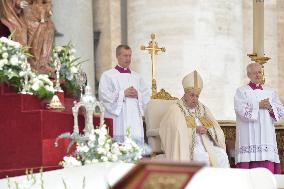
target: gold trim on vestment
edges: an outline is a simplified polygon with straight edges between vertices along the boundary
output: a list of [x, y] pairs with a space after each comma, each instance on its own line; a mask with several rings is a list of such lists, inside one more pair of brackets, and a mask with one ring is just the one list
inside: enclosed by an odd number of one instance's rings
[[[210, 119], [205, 116], [201, 116], [203, 117], [198, 118], [203, 126], [208, 129], [213, 127], [213, 123]], [[187, 115], [186, 117], [185, 115], [185, 119], [186, 121], [187, 127], [192, 128], [197, 128], [196, 122], [195, 121], [195, 117], [194, 117], [191, 115]]]
[[208, 129], [213, 127], [213, 123], [208, 117], [204, 116], [203, 116], [199, 118], [200, 121], [204, 127]]
[[198, 127], [197, 126], [195, 122], [195, 118], [193, 116], [189, 115], [190, 116], [185, 116], [185, 120], [186, 120], [187, 127], [194, 128]]
[[197, 107], [195, 109], [195, 113], [191, 113], [187, 107], [186, 106], [184, 99], [182, 99], [183, 104], [180, 104], [178, 101], [177, 103], [181, 111], [183, 112], [186, 122], [188, 128], [197, 128], [197, 124], [196, 123], [195, 118], [198, 118], [203, 126], [208, 129], [213, 127], [213, 123], [206, 115], [205, 111], [205, 107], [203, 106], [202, 105], [204, 114], [205, 115], [201, 116], [201, 108], [198, 103]]
[[[195, 113], [191, 113], [187, 107], [185, 101], [183, 97], [181, 100], [177, 102], [177, 104], [181, 111], [183, 112], [185, 119], [187, 127], [194, 130], [194, 132], [192, 132], [192, 136], [191, 136], [193, 140], [192, 141], [193, 143], [191, 148], [190, 159], [193, 160], [193, 154], [195, 147], [195, 137], [197, 125], [195, 121], [196, 116], [200, 121], [202, 125], [206, 128], [207, 128], [208, 135], [212, 137], [213, 138], [212, 134], [209, 129], [213, 128], [214, 129], [213, 121], [208, 118], [206, 114], [206, 110], [204, 105], [198, 103], [197, 107], [195, 109]], [[211, 165], [215, 166], [216, 164], [215, 158], [210, 156], [211, 152], [208, 152], [208, 145], [209, 144], [205, 143], [203, 144], [206, 150], [209, 154], [209, 159], [210, 165]], [[201, 106], [203, 109], [203, 111], [201, 112]], [[202, 112], [203, 116], [201, 116], [201, 114]], [[202, 138], [205, 136], [201, 136]], [[203, 142], [205, 142], [203, 138]]]

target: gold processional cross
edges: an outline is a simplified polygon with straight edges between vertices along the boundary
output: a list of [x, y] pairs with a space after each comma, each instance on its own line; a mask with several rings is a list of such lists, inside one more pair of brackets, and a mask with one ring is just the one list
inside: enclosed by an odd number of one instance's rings
[[148, 44], [148, 47], [146, 47], [143, 45], [141, 46], [141, 50], [148, 50], [148, 51], [151, 56], [152, 70], [152, 99], [157, 93], [156, 76], [156, 61], [155, 57], [158, 53], [159, 51], [164, 52], [167, 50], [164, 47], [160, 48], [158, 46], [157, 42], [155, 40], [155, 34], [151, 34], [151, 40]]

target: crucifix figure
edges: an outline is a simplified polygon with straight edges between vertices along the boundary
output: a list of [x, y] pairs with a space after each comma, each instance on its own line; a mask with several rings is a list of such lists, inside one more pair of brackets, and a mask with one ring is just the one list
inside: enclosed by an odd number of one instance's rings
[[149, 42], [147, 47], [146, 47], [143, 45], [141, 46], [141, 50], [148, 50], [149, 54], [151, 55], [152, 71], [152, 97], [156, 94], [157, 94], [156, 76], [156, 64], [155, 55], [157, 55], [159, 51], [164, 52], [167, 50], [164, 47], [160, 48], [158, 46], [157, 42], [155, 40], [155, 34], [151, 34], [151, 41]]

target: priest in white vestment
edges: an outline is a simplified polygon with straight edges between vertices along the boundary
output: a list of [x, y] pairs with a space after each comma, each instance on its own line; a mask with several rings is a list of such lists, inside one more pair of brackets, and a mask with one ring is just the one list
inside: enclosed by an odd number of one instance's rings
[[224, 134], [218, 123], [213, 116], [207, 107], [198, 101], [200, 93], [203, 87], [203, 83], [201, 78], [197, 71], [194, 71], [184, 77], [182, 82], [184, 90], [184, 96], [175, 104], [173, 104], [163, 118], [160, 124], [159, 133], [161, 138], [162, 148], [165, 153], [166, 159], [181, 161], [195, 161], [204, 163], [209, 166], [220, 167], [229, 167], [228, 157], [226, 153], [225, 140]]
[[261, 85], [262, 81], [262, 75], [261, 64], [253, 63], [247, 66], [247, 75], [250, 79], [250, 83], [237, 89], [234, 99], [234, 103], [236, 115], [236, 167], [243, 168], [247, 168], [264, 167], [268, 169], [273, 173], [281, 174], [281, 169], [277, 146], [274, 122], [279, 120], [284, 115], [284, 108], [275, 91], [270, 87], [265, 85]]
[[131, 61], [131, 55], [132, 53], [130, 47], [126, 45], [119, 45], [116, 50], [116, 55], [118, 63], [115, 68], [109, 70], [103, 73], [100, 80], [99, 87], [99, 99], [103, 104], [106, 110], [106, 116], [113, 118], [113, 136], [115, 140], [119, 142], [123, 142], [126, 134], [127, 129], [130, 128], [131, 135], [135, 142], [136, 142], [140, 145], [144, 145], [144, 133], [142, 117], [144, 114], [145, 107], [150, 99], [150, 90], [146, 86], [143, 80], [140, 75], [129, 68]]

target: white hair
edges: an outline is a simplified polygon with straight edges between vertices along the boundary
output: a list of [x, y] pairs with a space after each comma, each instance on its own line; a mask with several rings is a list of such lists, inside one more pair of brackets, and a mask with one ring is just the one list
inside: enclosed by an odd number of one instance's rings
[[253, 67], [255, 67], [259, 66], [261, 69], [261, 65], [258, 63], [251, 63], [249, 64], [248, 64], [246, 69], [247, 71], [247, 75], [249, 75], [250, 74]]

